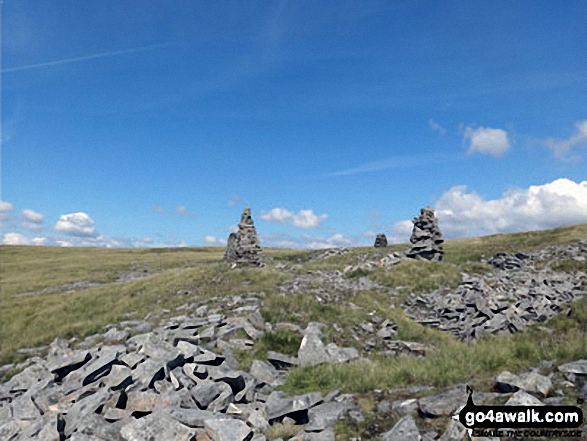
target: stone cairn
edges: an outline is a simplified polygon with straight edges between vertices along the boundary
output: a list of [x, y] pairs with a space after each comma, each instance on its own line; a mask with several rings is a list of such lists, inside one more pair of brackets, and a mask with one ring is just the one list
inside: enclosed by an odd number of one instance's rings
[[438, 220], [434, 214], [434, 210], [430, 207], [421, 208], [421, 214], [413, 219], [414, 226], [410, 241], [413, 245], [411, 249], [407, 254], [407, 257], [422, 260], [427, 260], [436, 262], [441, 261], [444, 253], [442, 246], [443, 240], [438, 224]]
[[228, 260], [232, 260], [239, 264], [243, 264], [255, 266], [263, 266], [263, 256], [251, 215], [250, 207], [246, 207], [243, 212], [240, 222], [238, 226], [238, 231], [229, 235], [227, 242], [227, 247], [224, 258]]
[[388, 244], [387, 239], [385, 234], [378, 234], [376, 237], [374, 245], [375, 248], [386, 247], [387, 247]]

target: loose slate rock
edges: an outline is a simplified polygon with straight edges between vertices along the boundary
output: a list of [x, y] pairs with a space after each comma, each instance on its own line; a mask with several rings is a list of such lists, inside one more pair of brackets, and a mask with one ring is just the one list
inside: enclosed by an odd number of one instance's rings
[[540, 400], [529, 394], [521, 390], [512, 395], [512, 397], [504, 404], [515, 406], [540, 406], [544, 405]]
[[211, 441], [250, 441], [253, 437], [253, 432], [244, 422], [230, 418], [226, 418], [222, 419], [212, 419], [204, 421], [204, 425], [207, 435], [210, 437]]
[[337, 420], [343, 417], [344, 413], [349, 409], [347, 403], [331, 402], [327, 402], [311, 408], [308, 412], [309, 421], [305, 428], [305, 432], [319, 432], [327, 429], [334, 425]]
[[298, 357], [301, 366], [313, 366], [330, 361], [330, 357], [327, 352], [326, 348], [321, 339], [321, 333], [319, 323], [311, 322], [305, 330], [305, 334], [300, 345], [298, 352]]
[[571, 373], [577, 375], [587, 375], [587, 360], [578, 360], [559, 366], [558, 369], [559, 371], [565, 373]]
[[157, 410], [152, 413], [144, 417], [134, 421], [121, 428], [121, 433], [125, 440], [129, 441], [160, 440], [190, 441], [195, 434], [194, 430], [180, 423], [174, 419], [165, 411]]
[[389, 431], [385, 433], [380, 436], [380, 441], [421, 441], [421, 436], [417, 427], [415, 421], [411, 415], [406, 415]]

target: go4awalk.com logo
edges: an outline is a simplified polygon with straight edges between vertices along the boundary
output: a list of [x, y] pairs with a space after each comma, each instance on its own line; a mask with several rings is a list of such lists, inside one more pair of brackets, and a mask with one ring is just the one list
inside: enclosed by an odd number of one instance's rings
[[472, 398], [472, 389], [467, 386], [468, 399], [466, 405], [452, 418], [457, 420], [467, 428], [470, 436], [502, 436], [545, 437], [578, 437], [582, 434], [580, 428], [583, 423], [583, 414], [581, 408], [574, 406], [551, 406], [547, 405], [539, 406], [500, 405], [502, 406], [475, 405]]

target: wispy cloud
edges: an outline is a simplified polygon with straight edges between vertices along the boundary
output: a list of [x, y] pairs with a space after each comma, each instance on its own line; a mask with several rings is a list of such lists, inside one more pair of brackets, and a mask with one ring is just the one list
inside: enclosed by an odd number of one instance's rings
[[181, 205], [176, 207], [176, 213], [181, 216], [189, 217], [193, 217], [194, 216], [193, 213], [189, 212], [185, 206]]
[[37, 63], [27, 65], [5, 68], [0, 72], [5, 73], [14, 72], [51, 66], [78, 62], [102, 58], [106, 58], [129, 54], [168, 47], [177, 43], [163, 43], [161, 44], [157, 44], [121, 50], [104, 52], [100, 53], [64, 59]]
[[442, 136], [444, 136], [446, 133], [446, 129], [438, 123], [432, 119], [430, 119], [429, 122], [429, 126], [432, 130], [437, 132]]
[[348, 169], [330, 173], [325, 176], [327, 177], [333, 177], [346, 176], [365, 173], [387, 170], [388, 169], [409, 167], [447, 161], [450, 158], [444, 154], [431, 154], [427, 155], [409, 155], [390, 158], [365, 163], [355, 168]]
[[571, 155], [570, 153], [573, 148], [580, 147], [587, 147], [587, 120], [575, 122], [576, 134], [566, 139], [547, 138], [543, 143], [547, 148], [551, 150], [556, 159], [560, 161], [571, 161], [580, 159], [580, 157]]
[[233, 195], [229, 201], [228, 201], [227, 205], [230, 206], [234, 206], [243, 199], [238, 195]]

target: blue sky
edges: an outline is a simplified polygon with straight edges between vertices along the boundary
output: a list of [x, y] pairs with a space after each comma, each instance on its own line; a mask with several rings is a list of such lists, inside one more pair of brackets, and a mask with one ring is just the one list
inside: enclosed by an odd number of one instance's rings
[[110, 1], [100, 2], [4, 0], [2, 7], [2, 139], [0, 215], [2, 243], [62, 245], [128, 246], [222, 245], [246, 205], [250, 205], [263, 246], [314, 247], [372, 244], [375, 233], [385, 232], [392, 241], [407, 242], [412, 218], [426, 205], [435, 206], [442, 230], [449, 238], [587, 222], [587, 13], [587, 2], [515, 1], [282, 2]]

